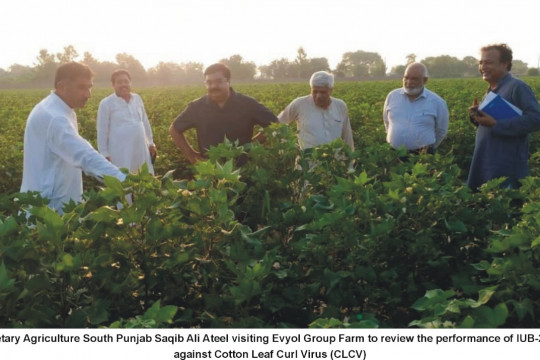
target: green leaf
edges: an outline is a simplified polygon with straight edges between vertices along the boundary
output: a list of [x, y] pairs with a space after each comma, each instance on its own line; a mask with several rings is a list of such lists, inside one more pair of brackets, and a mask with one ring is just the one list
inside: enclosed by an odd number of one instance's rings
[[16, 233], [18, 229], [18, 225], [16, 221], [13, 217], [9, 216], [11, 217], [6, 218], [3, 222], [0, 219], [0, 238], [4, 238]]
[[459, 326], [459, 328], [473, 328], [475, 323], [475, 320], [469, 315], [467, 315]]
[[143, 315], [143, 318], [148, 320], [153, 319], [158, 315], [160, 307], [161, 301], [162, 300], [159, 300], [153, 303], [151, 307], [147, 309]]
[[483, 289], [479, 291], [479, 298], [477, 304], [474, 306], [472, 306], [473, 308], [482, 305], [486, 304], [491, 298], [495, 292], [495, 291], [497, 287], [496, 286]]
[[371, 180], [368, 176], [365, 170], [357, 176], [355, 178], [354, 183], [358, 185], [364, 185], [370, 181]]
[[87, 326], [87, 313], [82, 310], [74, 310], [70, 315], [67, 320], [67, 322], [66, 326], [70, 328], [83, 328]]
[[449, 220], [445, 220], [445, 221], [446, 226], [450, 231], [458, 233], [463, 233], [467, 232], [467, 227], [461, 220], [453, 218]]
[[462, 303], [459, 301], [454, 299], [454, 300], [449, 301], [441, 315], [446, 313], [449, 312], [455, 313], [457, 314], [461, 313], [461, 307]]
[[505, 303], [499, 303], [493, 310], [493, 315], [492, 321], [493, 327], [496, 327], [504, 325], [508, 316], [508, 309]]
[[120, 212], [108, 206], [103, 206], [89, 214], [88, 218], [94, 221], [99, 222], [104, 222], [108, 223], [115, 222], [120, 218]]
[[7, 270], [3, 261], [0, 266], [0, 293], [5, 292], [11, 290], [14, 286], [15, 280], [8, 277]]
[[471, 264], [471, 266], [477, 270], [481, 271], [485, 271], [491, 268], [491, 264], [487, 261], [485, 260], [483, 260], [478, 263]]
[[106, 186], [109, 190], [114, 192], [117, 196], [122, 197], [125, 195], [124, 189], [121, 181], [115, 177], [106, 175], [105, 177], [104, 175], [103, 181]]
[[96, 300], [92, 305], [88, 311], [88, 317], [90, 324], [94, 325], [98, 325], [103, 323], [107, 321], [109, 315], [107, 310], [109, 307], [109, 302], [102, 300]]
[[428, 290], [424, 296], [416, 301], [411, 307], [416, 310], [421, 311], [432, 309], [438, 305], [447, 301], [451, 297], [455, 296], [455, 292], [452, 290], [448, 290], [444, 291], [440, 289], [436, 289], [432, 290]]
[[344, 326], [343, 322], [340, 320], [333, 318], [319, 318], [314, 321], [307, 326], [310, 328], [343, 328]]
[[56, 269], [59, 271], [68, 271], [79, 268], [80, 264], [80, 255], [76, 255], [74, 258], [71, 254], [65, 253], [62, 257], [60, 262], [56, 264]]
[[215, 166], [212, 162], [208, 161], [199, 161], [194, 165], [197, 173], [201, 176], [205, 176], [211, 175], [211, 176], [215, 175]]
[[534, 319], [534, 306], [532, 301], [528, 298], [525, 299], [521, 301], [512, 301], [512, 303], [513, 307], [517, 314], [520, 321], [524, 319], [526, 315], [530, 315], [532, 319], [533, 317]]
[[29, 212], [34, 215], [43, 222], [37, 225], [37, 231], [43, 240], [49, 240], [55, 242], [60, 241], [65, 231], [64, 227], [64, 223], [61, 216], [57, 212], [50, 208], [46, 206], [40, 207], [33, 207]]
[[423, 174], [427, 172], [427, 164], [417, 163], [413, 166], [412, 173], [413, 174], [411, 175], [416, 176]]
[[157, 324], [159, 325], [167, 323], [168, 324], [172, 323], [172, 321], [178, 310], [178, 307], [171, 305], [166, 305], [168, 306], [161, 307], [156, 317], [155, 318]]
[[330, 210], [334, 208], [334, 204], [330, 202], [330, 201], [327, 197], [320, 195], [315, 195], [310, 198], [315, 201], [314, 209], [315, 208], [323, 210]]
[[504, 325], [506, 321], [508, 314], [508, 309], [504, 303], [500, 303], [493, 309], [488, 306], [484, 305], [476, 309], [471, 316], [475, 319], [475, 327], [486, 328], [493, 328]]
[[531, 248], [533, 249], [539, 245], [540, 245], [540, 236], [537, 236], [531, 243]]

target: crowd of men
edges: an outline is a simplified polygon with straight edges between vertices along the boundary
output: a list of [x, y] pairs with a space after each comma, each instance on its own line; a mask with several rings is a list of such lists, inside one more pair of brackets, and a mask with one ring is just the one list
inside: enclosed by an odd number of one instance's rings
[[[78, 124], [75, 109], [84, 107], [91, 95], [94, 74], [86, 65], [73, 62], [62, 65], [57, 69], [54, 84], [55, 90], [34, 107], [27, 120], [24, 138], [24, 160], [21, 192], [37, 191], [50, 200], [49, 206], [61, 213], [63, 205], [71, 200], [82, 201], [82, 171], [99, 178], [109, 174], [123, 181], [126, 175], [118, 168], [126, 168], [131, 172], [137, 172], [145, 162], [151, 173], [153, 160], [157, 154], [148, 117], [141, 96], [131, 92], [131, 77], [126, 70], [115, 71], [110, 78], [114, 93], [100, 101], [97, 117], [98, 151], [78, 134]], [[207, 94], [189, 104], [171, 124], [170, 133], [173, 141], [190, 163], [205, 159], [208, 149], [228, 139], [243, 144], [253, 141], [263, 141], [262, 133], [254, 134], [256, 125], [264, 127], [276, 122], [296, 124], [299, 148], [303, 150], [331, 142], [340, 138], [354, 150], [353, 136], [347, 105], [343, 100], [332, 97], [334, 77], [331, 73], [320, 71], [313, 74], [310, 80], [311, 94], [294, 99], [278, 116], [254, 99], [232, 90], [230, 70], [224, 64], [213, 64], [204, 71], [204, 78]], [[528, 85], [510, 73], [512, 65], [512, 51], [506, 44], [498, 44], [482, 47], [479, 70], [484, 80], [489, 84], [488, 91], [497, 94], [520, 110], [518, 114], [508, 117], [491, 116], [482, 110], [476, 101], [470, 109], [471, 121], [477, 128], [474, 154], [467, 183], [474, 190], [493, 178], [506, 177], [503, 186], [514, 188], [519, 187], [519, 180], [527, 176], [528, 142], [529, 134], [540, 129], [540, 107], [534, 93]], [[403, 86], [390, 92], [386, 98], [382, 116], [387, 135], [387, 141], [392, 148], [406, 148], [408, 152], [434, 154], [448, 132], [449, 113], [445, 100], [425, 87], [429, 77], [427, 68], [421, 62], [407, 65], [403, 78]], [[186, 139], [185, 130], [196, 129], [197, 143], [196, 148]]]

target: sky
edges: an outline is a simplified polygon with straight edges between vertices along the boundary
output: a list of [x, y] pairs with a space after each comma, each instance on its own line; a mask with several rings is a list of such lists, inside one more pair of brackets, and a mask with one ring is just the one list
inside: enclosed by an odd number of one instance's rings
[[379, 53], [389, 68], [406, 63], [406, 55], [415, 54], [418, 61], [430, 56], [449, 55], [461, 59], [466, 56], [478, 57], [479, 48], [484, 45], [505, 42], [514, 50], [514, 58], [528, 63], [529, 67], [537, 67], [540, 60], [540, 0], [458, 0], [448, 1], [426, 0], [325, 0], [83, 0], [3, 0], [0, 6], [0, 68], [7, 69], [14, 64], [34, 66], [40, 50], [45, 48], [51, 53], [62, 52], [64, 47], [73, 45], [82, 58], [83, 52], [89, 52], [100, 61], [115, 61], [116, 54], [127, 53], [139, 60], [146, 69], [156, 66], [160, 61], [180, 63], [194, 61], [208, 65], [236, 54], [261, 66], [280, 58], [295, 59], [299, 47], [303, 47], [309, 58], [326, 57], [332, 69], [339, 63], [344, 53], [360, 50]]

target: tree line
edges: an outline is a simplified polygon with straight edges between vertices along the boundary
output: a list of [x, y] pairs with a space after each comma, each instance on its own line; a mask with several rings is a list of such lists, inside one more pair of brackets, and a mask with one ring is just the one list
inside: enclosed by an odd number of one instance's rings
[[[115, 58], [116, 62], [96, 60], [90, 52], [84, 52], [82, 58], [72, 45], [67, 45], [61, 53], [54, 54], [45, 49], [41, 49], [33, 66], [14, 64], [6, 70], [0, 68], [0, 87], [36, 86], [50, 86], [54, 77], [55, 70], [59, 64], [72, 61], [80, 61], [90, 66], [95, 73], [95, 83], [100, 84], [109, 83], [109, 76], [115, 69], [122, 68], [129, 70], [134, 82], [139, 85], [174, 85], [200, 83], [204, 69], [203, 63], [193, 62], [181, 63], [161, 62], [154, 67], [147, 69], [132, 55], [125, 53], [118, 53]], [[402, 76], [408, 64], [417, 61], [415, 54], [406, 55], [404, 64], [393, 67], [389, 72], [381, 55], [375, 52], [357, 51], [344, 53], [335, 69], [331, 69], [326, 57], [309, 58], [305, 50], [300, 46], [294, 60], [284, 58], [276, 59], [265, 65], [258, 66], [253, 62], [245, 60], [241, 55], [236, 54], [218, 61], [230, 67], [234, 80], [245, 81], [261, 80], [270, 81], [301, 81], [309, 78], [314, 71], [324, 70], [332, 72], [339, 79], [363, 80], [393, 78], [398, 78]], [[462, 59], [446, 55], [442, 55], [419, 60], [429, 68], [430, 77], [443, 78], [469, 77], [478, 75], [478, 59], [468, 55]], [[527, 64], [520, 60], [513, 60], [512, 72], [517, 75], [539, 76], [539, 68], [529, 68]]]

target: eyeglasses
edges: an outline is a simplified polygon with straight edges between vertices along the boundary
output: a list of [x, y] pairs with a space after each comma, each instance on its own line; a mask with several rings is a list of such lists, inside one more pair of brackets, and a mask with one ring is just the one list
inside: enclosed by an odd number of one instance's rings
[[220, 79], [209, 80], [205, 80], [204, 82], [207, 87], [209, 86], [216, 85], [221, 85], [226, 83], [229, 81], [225, 78], [218, 78]]

